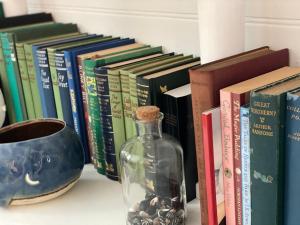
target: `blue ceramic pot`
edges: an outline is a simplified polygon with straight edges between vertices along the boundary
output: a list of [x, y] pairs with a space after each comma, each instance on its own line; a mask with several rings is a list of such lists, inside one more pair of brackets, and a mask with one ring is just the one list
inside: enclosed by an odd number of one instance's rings
[[0, 129], [0, 206], [6, 206], [13, 204], [29, 204], [48, 200], [61, 194], [68, 190], [77, 181], [81, 174], [84, 164], [84, 156], [82, 146], [77, 135], [72, 129], [68, 128], [64, 122], [56, 119], [41, 119], [14, 124]]

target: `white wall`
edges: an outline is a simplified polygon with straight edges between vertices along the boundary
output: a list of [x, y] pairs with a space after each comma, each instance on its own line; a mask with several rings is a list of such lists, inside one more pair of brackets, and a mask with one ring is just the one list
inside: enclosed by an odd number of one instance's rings
[[153, 0], [149, 1], [143, 0], [50, 0], [27, 0], [29, 12], [34, 12], [45, 11], [52, 12], [57, 21], [78, 23], [81, 31], [87, 31], [93, 33], [111, 34], [115, 36], [130, 37], [134, 38], [138, 41], [153, 45], [163, 45], [167, 51], [174, 51], [180, 53], [199, 55], [199, 40], [197, 8], [197, 0]]
[[270, 45], [273, 49], [290, 48], [291, 64], [293, 66], [300, 66], [300, 46], [299, 42], [300, 38], [300, 0], [246, 0], [246, 26], [245, 45], [246, 49], [250, 49], [264, 45]]
[[[122, 36], [134, 37], [139, 41], [155, 45], [163, 45], [167, 51], [173, 51], [191, 54], [200, 55], [199, 32], [199, 24], [203, 27], [197, 13], [202, 11], [197, 7], [202, 5], [198, 2], [203, 2], [206, 0], [105, 0], [27, 0], [29, 12], [47, 11], [52, 12], [57, 21], [78, 23], [82, 31], [84, 31]], [[300, 36], [300, 0], [245, 0], [245, 49], [247, 50], [266, 45], [270, 45], [273, 49], [290, 48], [291, 64], [300, 66], [300, 46], [299, 42]], [[228, 26], [225, 20], [220, 26]], [[219, 16], [222, 16], [222, 8], [220, 8]], [[232, 43], [237, 40], [232, 36]], [[218, 45], [215, 46], [222, 51]], [[214, 15], [219, 15], [216, 11]], [[205, 45], [205, 43], [201, 43], [201, 46]], [[222, 0], [213, 0], [217, 2]]]

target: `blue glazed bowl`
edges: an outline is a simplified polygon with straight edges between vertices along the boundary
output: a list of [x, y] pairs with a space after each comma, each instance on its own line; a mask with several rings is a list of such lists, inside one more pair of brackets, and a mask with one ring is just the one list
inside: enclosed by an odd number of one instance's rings
[[84, 164], [84, 158], [83, 149], [77, 134], [62, 121], [54, 119], [40, 119], [38, 120], [28, 121], [11, 125], [0, 129], [0, 206], [16, 205], [31, 204], [48, 200], [61, 195], [72, 187], [80, 177]]

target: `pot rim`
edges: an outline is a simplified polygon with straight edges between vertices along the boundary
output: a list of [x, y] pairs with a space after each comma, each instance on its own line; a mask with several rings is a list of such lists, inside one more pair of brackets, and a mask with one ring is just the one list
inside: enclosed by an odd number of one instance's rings
[[0, 137], [2, 133], [12, 130], [19, 127], [37, 123], [52, 122], [59, 123], [63, 125], [63, 128], [51, 134], [44, 136], [33, 138], [27, 140], [8, 142], [0, 143], [0, 145], [16, 143], [22, 143], [31, 141], [38, 140], [46, 138], [51, 137], [60, 133], [64, 130], [67, 126], [65, 121], [54, 118], [38, 118], [40, 119], [28, 120], [11, 124], [7, 126], [0, 128]]

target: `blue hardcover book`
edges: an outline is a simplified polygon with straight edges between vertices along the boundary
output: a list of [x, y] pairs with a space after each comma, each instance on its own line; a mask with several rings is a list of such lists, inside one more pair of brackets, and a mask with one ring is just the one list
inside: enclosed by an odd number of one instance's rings
[[95, 37], [97, 35], [93, 34], [92, 35], [88, 35], [69, 38], [53, 41], [41, 44], [33, 45], [32, 50], [34, 58], [34, 62], [36, 74], [36, 78], [38, 85], [39, 92], [41, 100], [42, 109], [44, 118], [57, 118], [56, 108], [51, 77], [47, 52], [46, 48], [55, 45], [67, 43]]
[[287, 93], [286, 112], [286, 129], [285, 136], [286, 134], [285, 143], [285, 179], [284, 202], [284, 225], [294, 225], [299, 224], [300, 218], [299, 207], [300, 197], [299, 193], [300, 187], [300, 165], [299, 161], [300, 157], [300, 97], [300, 89]]
[[91, 52], [103, 50], [116, 47], [135, 43], [135, 39], [128, 39], [130, 38], [122, 39], [116, 38], [95, 44], [79, 47], [67, 49], [63, 51], [64, 53], [67, 76], [68, 79], [69, 93], [71, 101], [71, 105], [74, 127], [76, 131], [80, 137], [84, 146], [86, 150], [86, 154], [88, 154], [88, 143], [87, 139], [86, 126], [84, 117], [83, 104], [79, 71], [78, 69], [77, 56], [83, 54]]
[[240, 127], [241, 139], [241, 157], [242, 179], [242, 211], [243, 225], [251, 225], [251, 202], [250, 181], [251, 183], [250, 176], [250, 143], [249, 139], [250, 135], [249, 130], [249, 104], [246, 105], [241, 107], [240, 110], [240, 116], [241, 120], [240, 124], [241, 128]]

